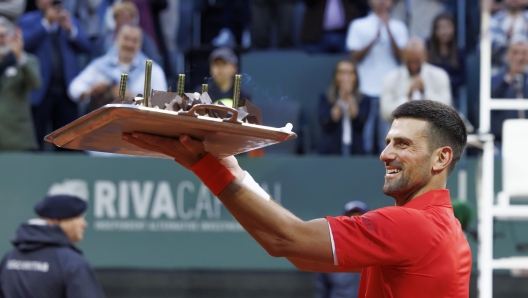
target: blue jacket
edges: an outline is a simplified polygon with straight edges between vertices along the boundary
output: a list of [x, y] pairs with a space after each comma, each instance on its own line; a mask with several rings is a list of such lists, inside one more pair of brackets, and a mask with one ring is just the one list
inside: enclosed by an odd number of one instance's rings
[[24, 223], [19, 228], [16, 235], [11, 241], [16, 248], [7, 253], [0, 264], [0, 297], [5, 298], [94, 298], [105, 297], [102, 289], [93, 269], [77, 248], [73, 246], [62, 229], [58, 226], [39, 225]]
[[342, 272], [338, 273], [317, 273], [316, 278], [316, 282], [317, 298], [357, 298], [358, 296], [361, 274], [357, 273], [347, 273]]
[[[321, 129], [321, 134], [318, 146], [318, 153], [325, 155], [340, 155], [342, 150], [342, 122], [334, 122], [331, 117], [331, 110], [333, 105], [329, 103], [326, 95], [321, 95], [318, 104], [318, 118]], [[351, 154], [363, 154], [363, 128], [368, 114], [369, 106], [369, 101], [365, 100], [361, 100], [359, 104], [359, 113], [356, 119], [352, 120], [352, 137]]]
[[[40, 71], [42, 78], [42, 87], [31, 93], [31, 102], [33, 106], [40, 104], [48, 88], [51, 76], [52, 64], [52, 41], [51, 36], [42, 24], [43, 15], [41, 11], [32, 11], [21, 16], [18, 23], [23, 33], [24, 45], [24, 50], [37, 56], [40, 61]], [[90, 53], [91, 49], [91, 44], [84, 31], [75, 18], [71, 16], [72, 25], [77, 28], [77, 34], [72, 40], [64, 30], [58, 29], [60, 33], [60, 47], [65, 84], [66, 88], [79, 72], [78, 57], [78, 53]]]

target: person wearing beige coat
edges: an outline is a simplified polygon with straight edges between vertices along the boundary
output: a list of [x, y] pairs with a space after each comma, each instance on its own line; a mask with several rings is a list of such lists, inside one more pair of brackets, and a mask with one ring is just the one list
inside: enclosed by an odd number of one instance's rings
[[392, 122], [393, 119], [391, 113], [399, 106], [407, 101], [414, 100], [426, 99], [440, 102], [452, 106], [452, 101], [449, 77], [446, 71], [440, 68], [425, 62], [427, 57], [426, 48], [423, 40], [416, 38], [411, 38], [408, 43], [403, 52], [403, 65], [388, 73], [384, 78], [382, 95], [380, 99], [380, 112], [382, 117], [385, 121]]

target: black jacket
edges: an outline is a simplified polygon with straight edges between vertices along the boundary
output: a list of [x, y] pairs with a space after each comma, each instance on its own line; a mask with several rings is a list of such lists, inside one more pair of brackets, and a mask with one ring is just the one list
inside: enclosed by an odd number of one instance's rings
[[[331, 117], [331, 110], [333, 105], [329, 103], [326, 95], [321, 95], [318, 104], [318, 117], [321, 130], [321, 134], [318, 146], [318, 153], [325, 155], [340, 155], [342, 151], [342, 122], [334, 122]], [[361, 100], [359, 104], [359, 113], [357, 117], [352, 120], [352, 137], [351, 154], [364, 154], [363, 145], [363, 129], [368, 113], [370, 106], [370, 101], [366, 100]]]
[[24, 223], [19, 228], [16, 235], [11, 240], [15, 248], [7, 253], [0, 264], [0, 298], [60, 298], [64, 297], [81, 298], [94, 298], [105, 297], [102, 289], [93, 269], [77, 248], [73, 246], [62, 229], [58, 226], [39, 225]]

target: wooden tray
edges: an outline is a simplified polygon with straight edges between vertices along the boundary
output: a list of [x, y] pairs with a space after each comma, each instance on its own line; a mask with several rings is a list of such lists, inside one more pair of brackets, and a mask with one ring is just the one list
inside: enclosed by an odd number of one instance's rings
[[[238, 114], [237, 110], [223, 106], [202, 104], [193, 106], [189, 111], [180, 113], [140, 106], [124, 104], [108, 104], [76, 120], [46, 136], [44, 140], [64, 148], [160, 158], [170, 158], [164, 154], [148, 151], [126, 142], [121, 139], [122, 133], [140, 132], [176, 138], [181, 134], [186, 134], [195, 139], [203, 141], [207, 151], [220, 158], [245, 152], [274, 144], [297, 137], [295, 133], [291, 131], [291, 124], [283, 128], [278, 128], [242, 123], [237, 120]], [[196, 111], [202, 109], [218, 109], [228, 111], [232, 114], [231, 118], [222, 119], [200, 116], [196, 115]]]

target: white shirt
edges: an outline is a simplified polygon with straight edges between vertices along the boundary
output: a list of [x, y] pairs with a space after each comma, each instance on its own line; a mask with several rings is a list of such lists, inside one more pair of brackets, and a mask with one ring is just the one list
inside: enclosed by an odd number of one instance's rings
[[[127, 89], [135, 96], [138, 94], [143, 94], [144, 90], [145, 64], [146, 57], [143, 53], [138, 53], [129, 66], [118, 62], [116, 49], [112, 49], [109, 53], [91, 62], [71, 83], [68, 89], [69, 96], [75, 101], [80, 100], [81, 94], [90, 90], [97, 83], [103, 82], [119, 84], [121, 73], [128, 73]], [[152, 90], [166, 91], [168, 87], [164, 73], [161, 67], [153, 61], [152, 67], [151, 86]]]
[[[387, 74], [384, 79], [383, 85], [383, 92], [380, 101], [380, 112], [383, 119], [389, 122], [393, 120], [391, 113], [400, 105], [410, 100], [408, 96], [409, 91], [412, 81], [410, 74], [406, 66], [402, 66]], [[451, 98], [450, 81], [447, 72], [440, 68], [430, 64], [424, 63], [421, 68], [420, 75], [423, 81], [424, 89], [421, 99], [426, 99], [441, 102], [451, 106]]]
[[[378, 16], [371, 12], [368, 16], [353, 21], [349, 26], [347, 36], [347, 49], [351, 51], [362, 50], [376, 38], [380, 24], [382, 27], [380, 37], [363, 59], [357, 66], [360, 85], [359, 88], [361, 93], [374, 97], [379, 97], [382, 91], [381, 84], [382, 78], [390, 71], [394, 69], [398, 66], [398, 62], [394, 56], [389, 35], [386, 27]], [[397, 45], [402, 48], [406, 45], [408, 38], [408, 32], [404, 23], [400, 21], [391, 19], [389, 22], [389, 27], [392, 35]]]

